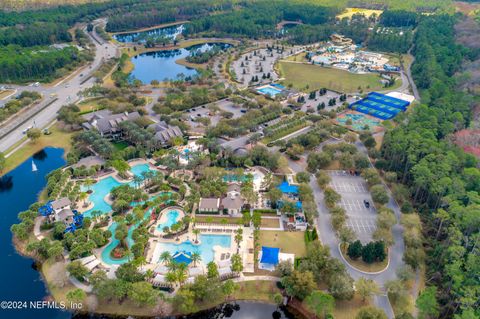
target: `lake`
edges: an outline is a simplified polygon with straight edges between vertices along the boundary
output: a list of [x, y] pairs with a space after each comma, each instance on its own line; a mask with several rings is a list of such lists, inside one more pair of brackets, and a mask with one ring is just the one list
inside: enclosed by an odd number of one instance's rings
[[[17, 253], [12, 243], [12, 238], [10, 230], [11, 225], [18, 222], [17, 214], [26, 209], [37, 200], [37, 196], [46, 184], [45, 176], [50, 172], [64, 165], [63, 150], [56, 148], [46, 148], [28, 159], [15, 169], [0, 179], [0, 205], [2, 212], [0, 216], [0, 265], [0, 301], [42, 301], [48, 293], [39, 273], [35, 268], [32, 259], [23, 257]], [[56, 319], [70, 318], [70, 313], [57, 310], [40, 310], [29, 309], [25, 310], [0, 310], [0, 318], [20, 319], [31, 318], [39, 319], [43, 318]], [[32, 159], [39, 170], [32, 172]]]
[[124, 43], [134, 43], [132, 42], [140, 43], [144, 43], [148, 39], [154, 40], [159, 38], [163, 38], [174, 39], [183, 32], [184, 28], [184, 24], [177, 25], [157, 28], [140, 32], [124, 33], [114, 35], [113, 38], [118, 41]]
[[226, 43], [206, 43], [185, 48], [172, 50], [163, 50], [143, 53], [132, 58], [132, 61], [134, 68], [130, 75], [131, 80], [136, 79], [140, 80], [143, 83], [148, 84], [153, 80], [163, 81], [166, 80], [175, 80], [183, 77], [187, 78], [195, 75], [198, 73], [196, 69], [192, 68], [176, 63], [177, 60], [182, 59], [194, 54], [199, 51], [204, 52], [209, 50], [216, 46], [220, 45], [224, 50], [232, 46]]
[[[2, 248], [0, 252], [1, 269], [0, 274], [0, 301], [26, 301], [29, 305], [29, 301], [43, 301], [49, 293], [36, 268], [33, 260], [22, 256], [17, 253], [13, 245], [10, 229], [11, 225], [18, 222], [17, 214], [27, 209], [33, 203], [37, 201], [37, 197], [46, 184], [45, 176], [52, 171], [63, 166], [65, 162], [63, 156], [64, 150], [56, 148], [46, 148], [28, 159], [15, 169], [0, 179], [0, 206], [2, 210], [0, 217], [0, 244]], [[276, 305], [250, 302], [238, 302], [234, 305], [222, 305], [213, 309], [181, 318], [200, 319], [221, 318], [244, 319], [254, 319], [273, 318], [273, 314], [276, 310]], [[34, 309], [8, 310], [0, 309], [0, 318], [19, 319], [79, 319], [83, 318], [96, 319], [107, 319], [107, 316], [84, 314], [75, 314], [61, 310], [49, 309]], [[296, 318], [287, 311], [280, 310], [275, 318], [280, 319]], [[32, 172], [32, 159], [38, 171]]]

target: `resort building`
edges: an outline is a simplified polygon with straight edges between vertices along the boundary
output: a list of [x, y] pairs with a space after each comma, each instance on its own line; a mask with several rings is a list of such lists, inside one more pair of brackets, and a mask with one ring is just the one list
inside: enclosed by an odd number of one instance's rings
[[241, 189], [240, 184], [236, 183], [230, 183], [228, 187], [226, 195], [222, 198], [201, 198], [199, 204], [198, 208], [199, 212], [206, 213], [227, 213], [230, 215], [234, 215], [241, 214], [242, 209], [245, 203], [245, 202], [241, 195]]
[[84, 129], [89, 130], [96, 129], [100, 134], [103, 137], [111, 139], [117, 139], [122, 136], [122, 131], [119, 126], [121, 122], [128, 121], [132, 121], [137, 119], [141, 117], [139, 113], [135, 111], [130, 113], [127, 112], [118, 114], [111, 114], [111, 112], [95, 112], [88, 121], [83, 123], [82, 126]]
[[178, 137], [183, 137], [183, 133], [182, 132], [178, 126], [172, 126], [163, 121], [160, 121], [162, 122], [152, 124], [147, 127], [155, 133], [154, 138], [159, 144], [163, 146], [167, 145], [170, 141], [172, 139]]
[[244, 201], [241, 196], [240, 191], [240, 185], [236, 183], [228, 185], [227, 195], [223, 198], [222, 197], [221, 206], [225, 212], [226, 211], [229, 215], [233, 215], [240, 214], [242, 210], [244, 203]]
[[99, 156], [88, 156], [81, 159], [75, 164], [74, 163], [71, 167], [75, 169], [78, 168], [86, 168], [88, 169], [92, 167], [103, 167], [105, 164], [105, 160]]
[[198, 208], [199, 212], [203, 212], [218, 213], [220, 209], [220, 199], [218, 198], [200, 198], [200, 200]]
[[353, 42], [354, 41], [350, 38], [345, 37], [345, 36], [334, 33], [330, 37], [333, 42], [336, 43], [344, 45], [351, 45]]
[[52, 209], [54, 213], [50, 215], [50, 220], [53, 222], [62, 222], [66, 225], [70, 225], [74, 222], [74, 218], [73, 220], [74, 215], [73, 211], [71, 209], [71, 202], [68, 198], [64, 197], [50, 203]]

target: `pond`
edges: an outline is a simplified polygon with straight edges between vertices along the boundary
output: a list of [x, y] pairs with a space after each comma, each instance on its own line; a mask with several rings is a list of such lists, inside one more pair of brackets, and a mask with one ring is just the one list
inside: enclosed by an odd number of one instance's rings
[[184, 24], [179, 24], [181, 25], [177, 25], [165, 27], [161, 27], [139, 32], [123, 33], [114, 35], [113, 38], [118, 41], [124, 43], [132, 43], [134, 42], [139, 43], [143, 43], [147, 41], [148, 38], [153, 40], [163, 38], [174, 39], [183, 32], [184, 28]]
[[[56, 148], [46, 148], [24, 162], [15, 169], [0, 179], [0, 205], [2, 212], [0, 216], [0, 244], [1, 248], [0, 253], [1, 266], [0, 279], [0, 301], [42, 301], [48, 293], [39, 273], [35, 268], [33, 260], [19, 255], [13, 245], [10, 229], [11, 225], [18, 222], [17, 214], [25, 210], [36, 201], [39, 193], [46, 185], [45, 176], [52, 171], [64, 165], [63, 150]], [[44, 310], [24, 309], [26, 310], [0, 310], [0, 317], [13, 319], [38, 318], [70, 318], [70, 313], [52, 309]], [[32, 160], [38, 171], [32, 172]]]
[[162, 81], [167, 80], [174, 80], [184, 78], [188, 78], [194, 76], [198, 73], [196, 69], [192, 68], [176, 63], [177, 60], [185, 58], [194, 54], [200, 51], [203, 52], [210, 50], [216, 46], [221, 46], [222, 51], [232, 46], [226, 43], [207, 43], [205, 44], [195, 45], [190, 47], [172, 50], [163, 50], [143, 53], [132, 58], [132, 61], [134, 68], [130, 75], [132, 81], [135, 79], [147, 84], [154, 80]]

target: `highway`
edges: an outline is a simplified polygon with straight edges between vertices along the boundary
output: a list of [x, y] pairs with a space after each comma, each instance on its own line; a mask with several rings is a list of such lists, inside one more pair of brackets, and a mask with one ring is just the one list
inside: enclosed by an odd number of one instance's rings
[[[25, 136], [24, 131], [30, 127], [44, 128], [56, 118], [58, 112], [63, 105], [72, 103], [80, 99], [79, 92], [92, 86], [96, 80], [93, 77], [86, 80], [104, 61], [117, 55], [117, 46], [109, 42], [104, 42], [93, 30], [91, 34], [86, 32], [86, 26], [84, 30], [90, 38], [96, 47], [94, 60], [73, 76], [52, 86], [46, 86], [42, 85], [36, 86], [22, 86], [5, 84], [5, 86], [11, 87], [17, 90], [17, 94], [25, 90], [36, 91], [44, 95], [44, 100], [37, 106], [37, 110], [49, 104], [38, 113], [32, 111], [26, 112], [0, 129], [0, 152], [4, 152], [20, 140]], [[105, 20], [97, 20], [93, 23], [97, 25], [105, 23]]]

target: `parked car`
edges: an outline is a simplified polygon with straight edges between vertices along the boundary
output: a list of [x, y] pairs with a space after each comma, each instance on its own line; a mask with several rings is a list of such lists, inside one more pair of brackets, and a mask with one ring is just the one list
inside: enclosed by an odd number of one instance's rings
[[364, 204], [366, 208], [370, 208], [370, 204], [369, 201], [365, 200], [363, 200]]

